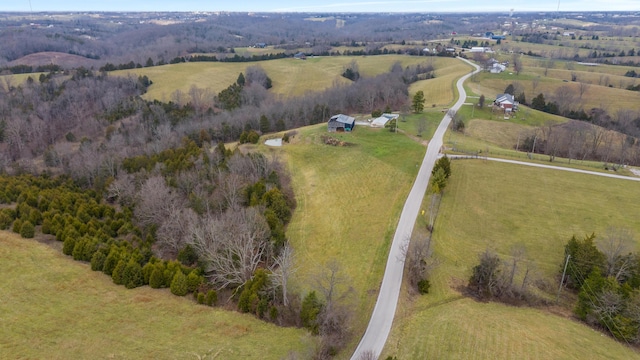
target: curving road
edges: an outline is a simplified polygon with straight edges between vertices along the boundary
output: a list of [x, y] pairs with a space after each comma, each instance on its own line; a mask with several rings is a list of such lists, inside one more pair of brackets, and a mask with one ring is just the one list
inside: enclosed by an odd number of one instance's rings
[[[403, 276], [404, 256], [402, 249], [410, 237], [417, 218], [422, 201], [428, 185], [430, 176], [443, 143], [443, 137], [452, 118], [447, 113], [439, 125], [432, 139], [428, 145], [427, 151], [416, 179], [403, 208], [391, 246], [378, 298], [367, 328], [351, 359], [356, 360], [373, 358], [377, 359], [382, 351], [392, 326]], [[462, 85], [471, 75], [480, 71], [478, 66], [464, 59], [458, 58], [477, 68], [474, 72], [466, 75], [459, 79], [456, 84], [460, 96], [458, 101], [450, 108], [457, 111], [466, 100], [466, 93]]]

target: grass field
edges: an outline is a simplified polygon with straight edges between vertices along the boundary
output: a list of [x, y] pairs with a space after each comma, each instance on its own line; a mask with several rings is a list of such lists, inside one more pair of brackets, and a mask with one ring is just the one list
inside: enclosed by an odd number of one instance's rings
[[[235, 82], [240, 72], [244, 72], [247, 67], [256, 65], [261, 66], [273, 81], [273, 87], [270, 91], [285, 96], [298, 96], [310, 91], [320, 91], [330, 87], [336, 83], [343, 84], [350, 81], [341, 76], [344, 69], [352, 60], [357, 62], [362, 76], [374, 76], [388, 71], [395, 62], [399, 62], [404, 66], [427, 63], [430, 58], [395, 55], [384, 55], [382, 56], [356, 57], [341, 56], [308, 58], [304, 61], [290, 58], [256, 62], [238, 63], [203, 62], [174, 64], [131, 70], [115, 71], [114, 75], [122, 75], [132, 73], [138, 75], [146, 75], [154, 82], [143, 98], [167, 101], [171, 99], [171, 94], [177, 90], [187, 93], [192, 86], [209, 89], [216, 94]], [[442, 68], [455, 64], [463, 64], [457, 59], [435, 59], [435, 64], [438, 71]]]
[[436, 57], [430, 57], [427, 59], [434, 59], [433, 63], [436, 70], [434, 79], [418, 81], [410, 86], [410, 91], [411, 96], [421, 89], [425, 95], [425, 108], [430, 108], [434, 103], [437, 107], [451, 105], [457, 97], [457, 93], [455, 89], [455, 83], [457, 79], [471, 71], [472, 67], [465, 63], [457, 59]]
[[325, 124], [299, 129], [292, 143], [281, 148], [271, 150], [286, 157], [291, 172], [298, 205], [286, 234], [294, 247], [297, 271], [294, 279], [296, 291], [306, 292], [315, 285], [314, 278], [328, 262], [335, 260], [341, 265], [342, 273], [350, 278], [349, 284], [354, 290], [352, 299], [356, 307], [354, 331], [357, 335], [363, 333], [374, 304], [384, 269], [390, 243], [402, 206], [417, 173], [418, 165], [425, 153], [425, 147], [403, 135], [391, 133], [387, 130], [357, 127], [353, 133], [333, 134], [336, 138], [355, 144], [350, 147], [335, 147], [322, 144], [319, 137], [327, 132]]
[[[533, 260], [538, 277], [553, 281], [562, 261], [564, 243], [574, 234], [580, 237], [591, 233], [602, 234], [610, 226], [630, 228], [636, 235], [635, 251], [640, 250], [640, 222], [635, 215], [640, 209], [640, 205], [636, 200], [640, 194], [640, 184], [612, 179], [475, 160], [453, 161], [452, 177], [445, 193], [436, 222], [433, 244], [436, 255], [443, 263], [432, 274], [430, 295], [410, 298], [405, 292], [385, 355], [397, 355], [401, 359], [442, 358], [470, 358], [483, 359], [506, 358], [548, 358], [561, 359], [600, 358], [621, 359], [640, 358], [637, 354], [611, 339], [579, 323], [541, 310], [480, 303], [462, 297], [458, 287], [465, 285], [480, 252], [488, 248], [495, 250], [503, 259], [508, 259], [513, 244], [525, 244], [528, 259]], [[416, 229], [425, 228], [426, 219], [420, 217]]]
[[210, 354], [210, 358], [231, 359], [282, 359], [291, 351], [306, 355], [315, 343], [306, 330], [279, 327], [266, 323], [248, 315], [197, 305], [189, 298], [180, 298], [170, 294], [168, 290], [156, 290], [146, 287], [130, 290], [113, 284], [110, 278], [101, 273], [92, 272], [87, 264], [74, 261], [49, 247], [33, 240], [21, 239], [12, 233], [0, 232], [0, 273], [2, 277], [0, 295], [0, 359], [79, 359], [102, 358], [125, 359], [191, 359]]

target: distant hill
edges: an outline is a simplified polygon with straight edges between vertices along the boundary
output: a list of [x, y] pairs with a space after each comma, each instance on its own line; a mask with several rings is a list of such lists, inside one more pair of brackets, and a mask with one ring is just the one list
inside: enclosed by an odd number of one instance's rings
[[58, 65], [65, 69], [81, 67], [81, 66], [89, 68], [98, 66], [99, 62], [96, 60], [86, 58], [81, 56], [58, 52], [39, 52], [24, 56], [9, 63], [9, 66], [26, 65], [35, 67], [52, 64]]

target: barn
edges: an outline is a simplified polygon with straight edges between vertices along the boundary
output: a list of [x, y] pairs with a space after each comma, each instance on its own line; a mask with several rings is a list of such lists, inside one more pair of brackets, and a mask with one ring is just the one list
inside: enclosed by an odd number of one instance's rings
[[343, 132], [347, 131], [348, 132], [352, 131], [355, 126], [355, 118], [343, 114], [339, 114], [331, 117], [328, 123], [328, 132]]

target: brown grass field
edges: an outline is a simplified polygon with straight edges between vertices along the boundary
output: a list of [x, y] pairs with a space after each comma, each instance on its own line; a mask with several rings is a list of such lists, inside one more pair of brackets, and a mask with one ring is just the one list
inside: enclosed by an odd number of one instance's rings
[[[171, 100], [171, 95], [177, 90], [187, 93], [192, 86], [209, 90], [216, 94], [236, 81], [239, 73], [244, 71], [249, 66], [257, 65], [262, 67], [273, 81], [273, 88], [269, 91], [288, 97], [304, 95], [306, 92], [321, 91], [336, 84], [344, 84], [350, 81], [340, 75], [352, 60], [357, 62], [362, 76], [374, 76], [388, 71], [395, 62], [399, 62], [404, 66], [429, 63], [433, 58], [417, 57], [410, 57], [399, 55], [384, 55], [382, 56], [356, 57], [341, 56], [331, 57], [314, 57], [303, 61], [290, 58], [256, 62], [240, 63], [203, 62], [174, 64], [131, 70], [115, 71], [115, 75], [133, 74], [137, 75], [147, 75], [154, 83], [143, 97], [148, 100], [155, 99], [166, 101]], [[459, 60], [438, 58], [434, 60], [437, 71], [459, 63], [463, 64]], [[453, 68], [441, 73], [448, 74]]]

